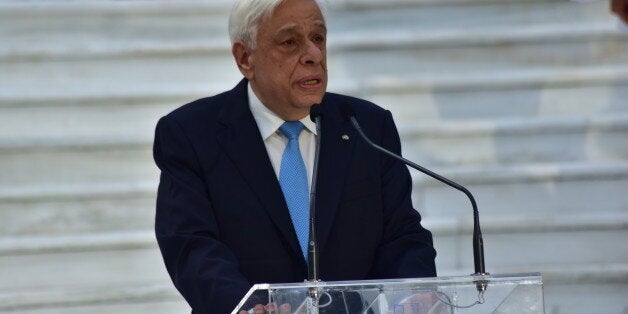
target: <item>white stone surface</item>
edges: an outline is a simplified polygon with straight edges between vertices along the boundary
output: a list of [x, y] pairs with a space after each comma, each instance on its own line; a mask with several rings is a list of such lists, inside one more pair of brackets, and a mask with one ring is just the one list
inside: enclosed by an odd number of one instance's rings
[[628, 309], [628, 302], [625, 297], [628, 293], [628, 285], [625, 283], [607, 284], [609, 283], [587, 284], [553, 285], [547, 285], [544, 287], [545, 299], [545, 309], [546, 313], [558, 314], [577, 313], [605, 313], [624, 314]]
[[181, 296], [177, 295], [176, 290], [169, 284], [142, 283], [144, 284], [118, 284], [110, 286], [94, 285], [88, 285], [72, 287], [53, 287], [53, 289], [32, 289], [28, 291], [10, 292], [0, 292], [0, 298], [3, 302], [0, 306], [0, 312], [8, 311], [12, 313], [37, 309], [47, 309], [62, 308], [74, 312], [73, 308], [84, 306], [90, 306], [98, 309], [99, 305], [104, 307], [101, 311], [109, 306], [126, 308], [131, 307], [150, 307], [150, 303], [164, 303], [172, 305], [179, 304], [181, 309], [185, 303]]
[[465, 121], [510, 118], [523, 119], [527, 118], [595, 116], [601, 114], [611, 114], [625, 112], [627, 108], [626, 101], [628, 97], [628, 69], [624, 66], [583, 66], [564, 69], [540, 69], [498, 72], [481, 72], [469, 74], [443, 74], [417, 75], [411, 78], [389, 77], [373, 77], [361, 88], [369, 99], [392, 111], [398, 121], [412, 121], [422, 123], [426, 120], [449, 121]]
[[[607, 241], [607, 239], [627, 238], [628, 234], [625, 224], [622, 230], [580, 231], [576, 230], [558, 231], [518, 233], [508, 233], [494, 234], [487, 232], [483, 233], [485, 251], [486, 267], [493, 272], [506, 269], [517, 269], [521, 272], [529, 272], [540, 271], [545, 265], [562, 266], [569, 266], [575, 263], [600, 265], [606, 263], [625, 263], [625, 252], [628, 248], [627, 244]], [[473, 265], [472, 238], [470, 234], [455, 236], [435, 236], [435, 246], [448, 248], [439, 252], [437, 263], [438, 269], [457, 269], [472, 273]], [[457, 249], [451, 251], [452, 247]]]
[[93, 252], [130, 250], [155, 249], [156, 245], [154, 232], [149, 228], [144, 229], [137, 227], [132, 231], [110, 230], [103, 233], [98, 233], [94, 231], [87, 233], [76, 233], [72, 234], [69, 230], [64, 233], [56, 234], [49, 233], [45, 235], [7, 236], [0, 238], [0, 256], [37, 255], [43, 254], [62, 253]]
[[[38, 2], [25, 5], [18, 2], [2, 4], [0, 35], [7, 44], [0, 47], [0, 58], [22, 59], [53, 55], [99, 54], [104, 51], [143, 50], [161, 51], [183, 46], [201, 47], [213, 39], [227, 40], [226, 26], [229, 1], [178, 1], [176, 5], [167, 1], [138, 2], [47, 2]], [[332, 1], [329, 22], [332, 33], [359, 29], [371, 31], [376, 30], [395, 30], [413, 28], [428, 30], [457, 29], [471, 29], [492, 26], [497, 29], [513, 25], [533, 25], [550, 21], [557, 24], [570, 24], [575, 19], [591, 22], [607, 22], [610, 16], [604, 3], [578, 4], [567, 1], [414, 1], [359, 1]], [[46, 32], [33, 32], [32, 29], [42, 29]], [[450, 18], [442, 19], [443, 14]]]
[[20, 310], [14, 310], [9, 313], [22, 314], [82, 314], [86, 313], [97, 314], [109, 314], [113, 313], [120, 314], [135, 314], [140, 313], [163, 314], [169, 314], [186, 313], [190, 312], [189, 306], [183, 301], [156, 301], [150, 302], [127, 303], [123, 302], [110, 304], [100, 304], [77, 306], [46, 307], [38, 309]]
[[[462, 168], [440, 172], [445, 176], [457, 181], [464, 185], [474, 194], [482, 215], [525, 214], [544, 214], [560, 216], [593, 211], [605, 213], [626, 213], [628, 201], [625, 192], [628, 188], [628, 171], [626, 163], [616, 164], [585, 164], [541, 165], [511, 167], [513, 166], [488, 168], [484, 167]], [[414, 198], [416, 207], [427, 217], [470, 217], [470, 204], [465, 195], [422, 174], [415, 172]]]
[[1, 256], [0, 260], [2, 279], [0, 283], [0, 290], [9, 292], [60, 289], [64, 287], [87, 287], [91, 286], [103, 288], [108, 287], [131, 285], [137, 286], [156, 283], [166, 284], [170, 282], [158, 250], [154, 247], [144, 249], [107, 251], [58, 253], [48, 254]]
[[99, 184], [79, 184], [72, 186], [43, 186], [9, 190], [4, 187], [3, 194], [0, 198], [0, 218], [11, 223], [0, 225], [0, 236], [33, 235], [47, 235], [70, 233], [83, 233], [117, 231], [145, 230], [152, 229], [154, 222], [154, 211], [156, 188], [156, 180], [143, 185]]
[[[465, 184], [474, 194], [483, 217], [500, 217], [525, 214], [558, 217], [569, 214], [579, 214], [595, 211], [605, 214], [621, 214], [627, 211], [628, 198], [624, 192], [628, 187], [628, 166], [624, 163], [591, 165], [577, 164], [495, 167], [461, 167], [441, 172], [446, 176]], [[0, 235], [55, 234], [66, 232], [103, 232], [109, 230], [127, 231], [136, 228], [146, 229], [152, 225], [156, 180], [131, 184], [101, 183], [88, 183], [60, 186], [36, 185], [21, 187], [7, 187], [0, 194], [0, 217], [11, 220], [12, 224], [0, 226]], [[413, 173], [415, 179], [414, 192], [415, 206], [427, 219], [469, 219], [471, 215], [470, 203], [463, 194], [419, 173]]]
[[428, 165], [455, 166], [476, 164], [487, 165], [496, 165], [530, 163], [567, 162], [585, 162], [622, 161], [628, 159], [628, 116], [617, 114], [613, 116], [600, 116], [593, 118], [551, 118], [528, 120], [506, 119], [488, 122], [415, 122], [415, 125], [400, 125], [400, 132], [403, 142], [404, 156]]
[[[424, 39], [428, 35], [440, 38], [438, 34], [404, 33], [397, 34], [398, 38], [387, 39], [390, 32], [372, 34], [367, 32], [346, 34], [351, 41], [337, 46], [330, 44], [329, 68], [331, 81], [360, 81], [374, 75], [395, 75], [410, 76], [420, 73], [475, 73], [480, 67], [484, 72], [529, 69], [559, 68], [591, 63], [609, 66], [616, 66], [628, 62], [628, 56], [620, 52], [628, 49], [627, 36], [618, 34], [603, 34], [617, 32], [604, 29], [613, 27], [602, 25], [601, 29], [560, 41], [572, 29], [546, 30], [542, 29], [537, 32], [553, 34], [553, 38], [538, 42], [531, 42], [515, 33], [496, 34], [490, 39], [491, 35], [479, 30], [473, 37], [463, 32], [452, 35], [442, 43]], [[152, 90], [175, 92], [208, 89], [211, 85], [232, 86], [240, 76], [227, 50], [217, 54], [206, 51], [193, 51], [189, 53], [182, 52], [167, 56], [148, 54], [108, 59], [102, 58], [49, 61], [17, 61], [4, 64], [0, 71], [0, 98], [15, 98], [21, 95], [32, 95], [54, 97], [71, 95], [136, 94], [148, 94]], [[453, 47], [445, 46], [450, 42], [461, 42]], [[526, 30], [517, 30], [523, 35]], [[564, 51], [571, 51], [567, 57]], [[221, 46], [228, 47], [226, 42]]]
[[[482, 217], [488, 271], [495, 273], [541, 271], [545, 277], [547, 313], [623, 313], [627, 311], [628, 247], [620, 240], [628, 237], [628, 53], [628, 37], [616, 28], [605, 1], [582, 3], [558, 0], [338, 0], [330, 4], [330, 89], [370, 99], [393, 111], [401, 133], [405, 155], [467, 185], [476, 196]], [[0, 277], [0, 313], [181, 313], [189, 310], [169, 281], [152, 235], [157, 168], [153, 165], [150, 148], [156, 119], [181, 104], [231, 88], [240, 78], [229, 55], [225, 16], [231, 1], [146, 1], [121, 2], [93, 1], [4, 1], [0, 6], [0, 222]], [[439, 275], [461, 275], [471, 273], [471, 211], [467, 198], [413, 171], [415, 203], [435, 237]]]

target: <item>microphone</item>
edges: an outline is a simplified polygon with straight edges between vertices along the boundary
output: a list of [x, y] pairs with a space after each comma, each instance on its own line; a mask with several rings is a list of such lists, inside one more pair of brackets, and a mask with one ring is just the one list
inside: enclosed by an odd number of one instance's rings
[[316, 197], [317, 178], [320, 152], [320, 144], [322, 135], [321, 132], [321, 123], [322, 109], [319, 104], [315, 104], [310, 107], [310, 118], [316, 125], [316, 144], [315, 155], [310, 193], [310, 213], [309, 226], [310, 228], [308, 244], [308, 281], [320, 281], [319, 275], [318, 260], [317, 242], [315, 230]]
[[[365, 134], [361, 128], [355, 117], [355, 112], [348, 103], [341, 103], [341, 110], [343, 114], [352, 124], [361, 137], [368, 145], [393, 158], [398, 160], [411, 167], [439, 181], [464, 193], [470, 200], [473, 208], [474, 220], [473, 245], [475, 273], [471, 276], [482, 276], [489, 275], [485, 270], [483, 242], [480, 226], [479, 218], [479, 214], [476, 202], [470, 191], [463, 186], [455, 182], [429, 170], [386, 149], [372, 142]], [[477, 284], [478, 291], [485, 291], [487, 287], [486, 281], [478, 281]]]

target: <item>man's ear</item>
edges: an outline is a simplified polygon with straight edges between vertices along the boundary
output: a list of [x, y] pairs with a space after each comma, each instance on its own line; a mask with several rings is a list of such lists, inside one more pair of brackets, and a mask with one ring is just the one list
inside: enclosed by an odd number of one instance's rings
[[241, 73], [249, 80], [253, 80], [253, 71], [251, 51], [244, 42], [240, 41], [235, 41], [232, 47], [232, 53], [234, 57], [238, 67]]

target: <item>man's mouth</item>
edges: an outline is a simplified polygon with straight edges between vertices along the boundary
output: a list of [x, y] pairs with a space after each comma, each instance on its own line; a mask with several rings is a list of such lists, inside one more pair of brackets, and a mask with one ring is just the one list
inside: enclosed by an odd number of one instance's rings
[[317, 89], [321, 86], [322, 80], [319, 78], [306, 78], [303, 80], [299, 81], [299, 83], [298, 83], [301, 88], [308, 89]]
[[310, 79], [312, 80], [308, 80], [302, 83], [304, 85], [315, 85], [319, 83], [319, 80], [317, 79]]

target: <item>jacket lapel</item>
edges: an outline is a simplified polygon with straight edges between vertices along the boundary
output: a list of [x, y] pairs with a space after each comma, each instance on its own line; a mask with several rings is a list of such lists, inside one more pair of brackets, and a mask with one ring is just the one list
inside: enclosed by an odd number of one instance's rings
[[349, 122], [345, 120], [339, 109], [339, 104], [333, 103], [327, 95], [321, 105], [324, 113], [321, 120], [321, 144], [317, 188], [316, 219], [317, 241], [319, 244], [319, 250], [323, 251], [327, 241], [334, 222], [334, 218], [338, 208], [347, 172], [349, 168], [349, 164], [352, 159], [353, 150], [357, 139], [355, 132]]
[[269, 158], [258, 127], [249, 108], [249, 104], [247, 92], [247, 81], [243, 80], [239, 85], [230, 92], [232, 96], [231, 104], [225, 107], [219, 118], [222, 127], [218, 133], [218, 142], [238, 169], [241, 175], [255, 194], [274, 223], [288, 242], [294, 253], [302, 258], [302, 254], [283, 194]]
[[[225, 107], [218, 120], [222, 126], [217, 135], [219, 143], [238, 169], [241, 175], [255, 194], [292, 249], [295, 255], [303, 258], [298, 241], [282, 191], [269, 158], [258, 127], [250, 111], [247, 90], [247, 81], [243, 80], [231, 92], [231, 105]], [[321, 146], [317, 187], [316, 207], [316, 227], [319, 250], [323, 250], [327, 242], [339, 204], [347, 172], [357, 137], [350, 123], [346, 121], [340, 112], [339, 105], [326, 96], [321, 105], [324, 113], [321, 128]], [[344, 135], [349, 136], [349, 140], [342, 139]]]

